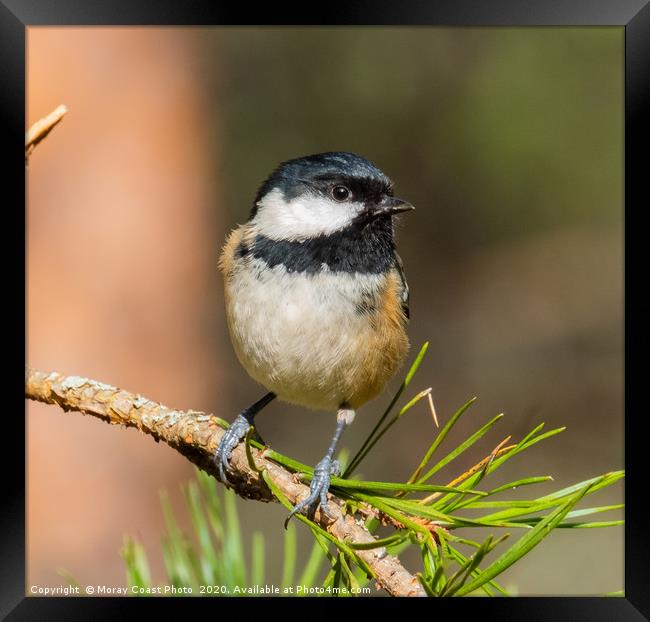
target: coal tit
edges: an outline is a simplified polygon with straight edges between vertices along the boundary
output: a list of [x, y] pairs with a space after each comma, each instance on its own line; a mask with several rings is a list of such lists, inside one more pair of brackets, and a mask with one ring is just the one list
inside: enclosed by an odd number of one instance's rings
[[404, 360], [409, 346], [406, 328], [409, 316], [409, 292], [401, 261], [395, 249], [393, 215], [413, 209], [412, 204], [393, 196], [392, 181], [371, 162], [350, 152], [329, 152], [303, 157], [281, 163], [259, 189], [247, 222], [233, 231], [226, 241], [219, 264], [224, 277], [226, 318], [235, 353], [248, 374], [269, 391], [261, 399], [240, 413], [223, 437], [215, 456], [221, 480], [225, 482], [231, 450], [244, 438], [256, 414], [275, 398], [297, 405], [337, 413], [336, 431], [324, 458], [316, 465], [308, 496], [295, 506], [290, 516], [306, 508], [312, 514], [320, 502], [320, 510], [329, 515], [327, 496], [331, 474], [341, 474], [334, 454], [344, 427], [353, 421], [356, 409], [379, 394]]

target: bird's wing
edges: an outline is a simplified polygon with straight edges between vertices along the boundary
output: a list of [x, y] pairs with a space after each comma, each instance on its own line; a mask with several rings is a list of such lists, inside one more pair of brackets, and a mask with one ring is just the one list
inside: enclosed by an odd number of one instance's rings
[[409, 297], [409, 289], [407, 281], [405, 275], [404, 270], [403, 263], [399, 255], [395, 252], [395, 265], [401, 281], [402, 286], [401, 297], [402, 309], [405, 316], [408, 320], [410, 318]]

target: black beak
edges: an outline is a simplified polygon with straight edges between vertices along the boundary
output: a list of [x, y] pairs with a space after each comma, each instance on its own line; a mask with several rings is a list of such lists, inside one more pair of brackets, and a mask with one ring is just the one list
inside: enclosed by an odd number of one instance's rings
[[414, 210], [416, 208], [410, 203], [397, 197], [385, 196], [381, 202], [371, 208], [372, 217], [377, 217], [387, 215], [391, 216], [398, 213]]

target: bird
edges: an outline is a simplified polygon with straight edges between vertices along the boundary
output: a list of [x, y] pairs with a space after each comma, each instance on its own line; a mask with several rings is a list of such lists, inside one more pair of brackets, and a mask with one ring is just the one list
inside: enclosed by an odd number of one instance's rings
[[317, 508], [331, 518], [327, 495], [332, 475], [341, 475], [340, 463], [333, 458], [344, 429], [354, 420], [357, 409], [379, 394], [402, 364], [408, 352], [409, 290], [401, 258], [397, 255], [393, 218], [398, 214], [416, 209], [410, 202], [394, 196], [393, 183], [374, 163], [359, 155], [344, 151], [319, 153], [281, 162], [259, 187], [247, 221], [229, 233], [218, 263], [224, 279], [225, 316], [232, 345], [240, 364], [267, 392], [257, 401], [243, 410], [226, 430], [214, 454], [219, 479], [227, 485], [231, 453], [254, 426], [254, 416], [275, 399], [310, 409], [336, 413], [336, 427], [324, 458], [315, 465], [308, 495], [294, 506], [286, 521], [301, 510], [311, 517]]

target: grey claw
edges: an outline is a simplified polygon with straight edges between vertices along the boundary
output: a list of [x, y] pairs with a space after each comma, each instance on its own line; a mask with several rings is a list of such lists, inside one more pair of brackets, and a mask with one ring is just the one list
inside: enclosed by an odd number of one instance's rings
[[321, 511], [325, 513], [329, 518], [334, 518], [330, 511], [327, 499], [327, 489], [323, 488], [320, 492], [320, 507]]
[[232, 451], [246, 435], [252, 424], [244, 416], [240, 414], [226, 431], [223, 436], [214, 456], [214, 460], [217, 466], [219, 474], [219, 479], [225, 484], [230, 484], [225, 472], [229, 469], [229, 462]]
[[327, 495], [330, 485], [330, 476], [340, 474], [340, 466], [339, 462], [326, 456], [323, 460], [316, 465], [310, 487], [310, 494], [294, 507], [285, 521], [285, 529], [291, 517], [307, 507], [307, 515], [311, 517], [314, 513], [320, 502], [321, 511], [330, 518], [334, 518], [330, 511], [327, 499]]
[[228, 479], [226, 475], [225, 469], [228, 467], [227, 462], [224, 468], [224, 461], [223, 456], [220, 460], [216, 455], [215, 459], [217, 462], [219, 473], [219, 478], [221, 482], [225, 484], [230, 485], [230, 481]]

